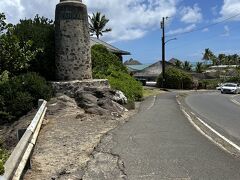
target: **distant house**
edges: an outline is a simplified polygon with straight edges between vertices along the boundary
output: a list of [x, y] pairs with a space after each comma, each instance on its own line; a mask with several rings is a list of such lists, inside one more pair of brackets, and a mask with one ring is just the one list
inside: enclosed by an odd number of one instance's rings
[[179, 62], [179, 60], [175, 58], [171, 58], [168, 62], [174, 65], [175, 65], [178, 60]]
[[[158, 62], [152, 64], [134, 65], [127, 65], [129, 72], [137, 79], [145, 79], [147, 81], [156, 81], [158, 76], [161, 74], [162, 70], [162, 61], [158, 61]], [[171, 65], [171, 63], [167, 62], [166, 63], [166, 67]]]
[[131, 58], [131, 59], [128, 60], [124, 62], [124, 65], [139, 65], [143, 64], [138, 61]]
[[90, 46], [97, 45], [95, 44], [100, 44], [104, 46], [111, 52], [117, 56], [118, 56], [121, 61], [123, 61], [123, 60], [122, 56], [125, 55], [131, 55], [131, 53], [127, 51], [121, 50], [101, 40], [93, 37], [91, 37], [90, 40]]

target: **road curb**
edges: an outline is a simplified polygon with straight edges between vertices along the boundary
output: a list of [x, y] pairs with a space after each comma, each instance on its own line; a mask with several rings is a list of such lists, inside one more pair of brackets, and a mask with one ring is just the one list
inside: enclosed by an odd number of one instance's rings
[[190, 107], [185, 103], [185, 99], [188, 94], [178, 94], [180, 95], [176, 95], [176, 99], [178, 104], [179, 104], [180, 108], [183, 113], [187, 118], [192, 125], [202, 134], [206, 137], [212, 142], [214, 143], [221, 148], [234, 156], [238, 157], [239, 159], [240, 155], [240, 146], [239, 146], [221, 134], [194, 113], [192, 112]]

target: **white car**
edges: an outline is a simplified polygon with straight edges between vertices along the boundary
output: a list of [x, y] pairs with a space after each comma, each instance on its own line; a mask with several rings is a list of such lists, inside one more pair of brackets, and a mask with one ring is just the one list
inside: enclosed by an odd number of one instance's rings
[[217, 85], [219, 86], [216, 87], [216, 90], [221, 90], [222, 86], [225, 86], [223, 85], [225, 84], [221, 83]]
[[238, 94], [240, 91], [240, 86], [237, 85], [239, 84], [233, 83], [225, 83], [221, 88], [221, 93], [231, 93]]

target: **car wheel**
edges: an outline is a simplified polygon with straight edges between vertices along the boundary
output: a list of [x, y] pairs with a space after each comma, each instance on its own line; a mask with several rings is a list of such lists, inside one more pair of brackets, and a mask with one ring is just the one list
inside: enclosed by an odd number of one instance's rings
[[221, 94], [224, 94], [223, 90], [222, 92], [221, 90]]

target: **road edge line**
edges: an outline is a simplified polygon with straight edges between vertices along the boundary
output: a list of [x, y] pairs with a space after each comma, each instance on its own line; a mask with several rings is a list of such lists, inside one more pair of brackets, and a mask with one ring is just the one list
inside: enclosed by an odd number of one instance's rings
[[230, 101], [239, 106], [240, 106], [240, 102], [239, 102], [233, 98], [239, 95], [235, 95], [231, 97]]
[[[195, 128], [198, 131], [202, 134], [212, 142], [216, 144], [216, 145], [220, 147], [224, 150], [231, 154], [236, 155], [236, 153], [232, 152], [233, 151], [227, 149], [224, 145], [215, 140], [214, 139], [214, 138], [209, 135], [210, 134], [205, 133], [203, 129], [193, 121], [192, 117], [187, 113], [186, 108], [183, 107], [182, 103], [180, 103], [179, 96], [180, 95], [176, 95], [176, 98], [178, 105], [179, 103], [180, 109], [189, 121]], [[200, 118], [196, 116], [193, 112], [190, 113], [205, 127], [210, 131], [216, 135], [218, 137], [222, 139], [222, 140], [233, 148], [234, 148], [237, 153], [240, 154], [240, 147], [236, 144], [221, 134]]]
[[147, 108], [147, 110], [151, 109], [154, 105], [156, 100], [156, 96], [157, 95], [153, 96], [153, 100], [151, 105]]
[[224, 146], [217, 142], [210, 136], [203, 131], [199, 126], [195, 124], [191, 117], [185, 110], [186, 109], [181, 109], [181, 110], [183, 113], [187, 118], [194, 128], [198, 131], [208, 139], [215, 144], [224, 150], [231, 154], [233, 154], [228, 150], [224, 147]]

